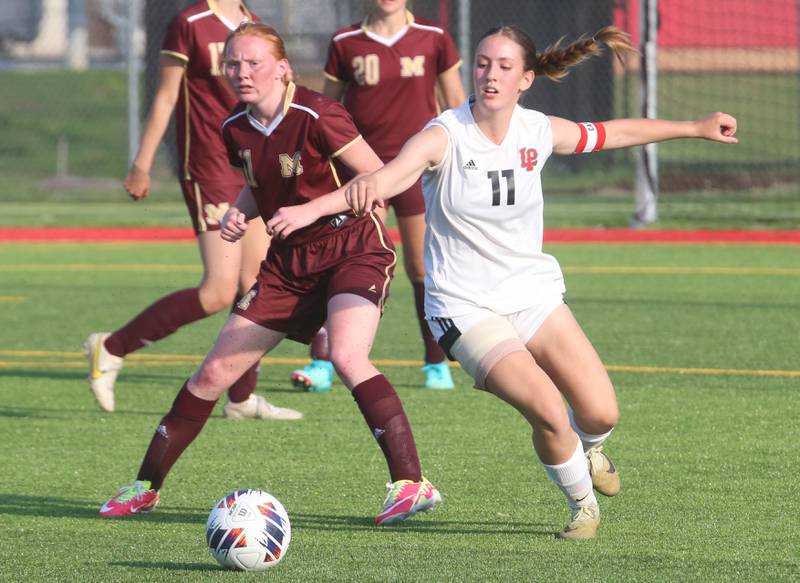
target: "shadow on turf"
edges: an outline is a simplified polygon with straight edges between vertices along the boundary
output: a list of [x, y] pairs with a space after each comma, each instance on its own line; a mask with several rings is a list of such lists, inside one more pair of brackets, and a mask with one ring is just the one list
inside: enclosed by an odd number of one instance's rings
[[0, 493], [0, 516], [4, 515], [77, 518], [88, 519], [124, 521], [145, 521], [153, 523], [173, 523], [202, 524], [206, 522], [208, 515], [207, 509], [178, 508], [173, 511], [160, 511], [156, 513], [135, 515], [127, 517], [113, 518], [104, 518], [99, 516], [99, 509], [106, 498], [94, 500], [32, 496], [14, 494]]
[[[371, 516], [357, 516], [293, 513], [291, 519], [294, 528], [329, 532], [334, 531], [377, 531], [414, 533], [433, 532], [440, 534], [500, 534], [553, 536], [554, 531], [541, 523], [498, 521], [465, 521], [443, 520], [433, 514], [422, 520], [412, 520], [385, 528], [376, 529]], [[50, 497], [29, 496], [14, 494], [0, 493], [0, 515], [75, 518], [106, 521], [129, 522], [204, 524], [208, 515], [207, 509], [183, 507], [161, 508], [154, 513], [115, 518], [104, 518], [99, 516], [98, 512], [103, 500], [92, 500]], [[161, 566], [160, 564], [141, 562], [122, 562], [113, 564], [127, 566], [146, 567]], [[177, 569], [202, 567], [187, 566], [173, 566]]]
[[[32, 418], [63, 419], [74, 419], [76, 414], [86, 414], [113, 415], [104, 412], [95, 407], [91, 408], [60, 408], [30, 407], [26, 408], [14, 407], [0, 407], [0, 417], [19, 418], [27, 417]], [[146, 416], [151, 417], [164, 414], [164, 410], [154, 411], [118, 411], [112, 414], [118, 416]]]
[[149, 569], [161, 569], [177, 571], [224, 571], [218, 565], [210, 563], [186, 563], [164, 562], [140, 561], [116, 561], [108, 563], [111, 566], [116, 566]]
[[36, 379], [67, 380], [74, 381], [79, 380], [85, 382], [86, 374], [69, 371], [43, 370], [33, 370], [22, 367], [18, 368], [10, 367], [0, 370], [0, 377], [7, 377], [11, 378], [15, 377], [29, 379]]
[[439, 516], [431, 515], [422, 520], [414, 519], [388, 527], [378, 528], [374, 527], [374, 519], [370, 517], [358, 516], [328, 515], [296, 513], [291, 514], [293, 528], [297, 529], [318, 530], [327, 532], [336, 531], [373, 530], [392, 532], [406, 532], [411, 533], [434, 532], [438, 534], [498, 534], [554, 536], [555, 531], [542, 523], [514, 522], [505, 521], [501, 522], [466, 520], [462, 521], [454, 520], [442, 520]]

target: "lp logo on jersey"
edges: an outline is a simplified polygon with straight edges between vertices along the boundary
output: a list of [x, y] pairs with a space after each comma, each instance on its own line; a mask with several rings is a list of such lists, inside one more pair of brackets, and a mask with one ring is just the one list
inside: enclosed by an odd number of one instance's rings
[[530, 172], [537, 165], [538, 161], [538, 151], [534, 148], [521, 148], [519, 151], [521, 159], [521, 167], [525, 169]]
[[285, 178], [290, 178], [302, 174], [303, 168], [300, 162], [301, 152], [297, 150], [293, 157], [283, 153], [279, 155], [279, 160], [281, 168], [281, 175]]

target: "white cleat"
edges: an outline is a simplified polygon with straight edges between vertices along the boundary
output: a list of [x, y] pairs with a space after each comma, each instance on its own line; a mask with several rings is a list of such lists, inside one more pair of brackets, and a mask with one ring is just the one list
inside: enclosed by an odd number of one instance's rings
[[254, 419], [283, 420], [298, 420], [303, 418], [303, 413], [289, 408], [278, 407], [270, 403], [263, 397], [259, 395], [251, 394], [247, 400], [237, 403], [231, 402], [229, 399], [224, 405], [223, 410], [225, 418], [233, 420]]
[[569, 524], [557, 535], [560, 539], [569, 540], [588, 540], [594, 538], [597, 534], [600, 524], [600, 514], [599, 507], [595, 504], [587, 506], [580, 507], [573, 510], [572, 518]]
[[114, 390], [114, 384], [123, 365], [123, 358], [111, 354], [104, 348], [104, 342], [110, 333], [94, 333], [89, 335], [84, 344], [84, 349], [88, 359], [89, 367], [89, 373], [88, 377], [90, 388], [98, 404], [104, 411], [113, 412], [115, 407]]

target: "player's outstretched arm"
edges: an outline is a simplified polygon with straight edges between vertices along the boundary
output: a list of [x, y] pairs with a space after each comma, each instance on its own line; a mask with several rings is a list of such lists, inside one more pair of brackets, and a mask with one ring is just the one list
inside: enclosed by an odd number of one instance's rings
[[578, 123], [551, 115], [550, 119], [553, 133], [554, 153], [561, 154], [585, 153], [602, 150], [623, 148], [681, 138], [698, 138], [730, 144], [739, 143], [736, 137], [737, 122], [735, 118], [725, 113], [717, 112], [695, 121], [673, 121], [657, 119], [623, 119], [591, 123]]
[[185, 70], [183, 62], [174, 57], [162, 56], [160, 71], [159, 82], [148, 117], [139, 147], [128, 174], [122, 184], [132, 199], [137, 200], [148, 197], [150, 186], [150, 173], [157, 149], [165, 133], [179, 96], [181, 83]]
[[432, 126], [409, 139], [396, 157], [376, 172], [353, 180], [345, 191], [345, 199], [348, 206], [358, 215], [368, 213], [376, 207], [382, 207], [385, 200], [405, 191], [417, 181], [425, 169], [439, 163], [444, 156], [448, 141], [446, 131], [439, 126]]

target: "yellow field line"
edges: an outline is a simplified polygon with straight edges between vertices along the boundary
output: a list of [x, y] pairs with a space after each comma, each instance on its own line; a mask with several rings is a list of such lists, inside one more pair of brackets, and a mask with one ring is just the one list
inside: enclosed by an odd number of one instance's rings
[[800, 371], [788, 370], [774, 370], [740, 369], [701, 368], [665, 367], [634, 366], [618, 365], [607, 365], [606, 369], [611, 372], [663, 373], [707, 375], [714, 375], [718, 376], [727, 375], [754, 376], [800, 377]]
[[[633, 366], [625, 365], [607, 365], [606, 369], [610, 372], [659, 373], [723, 376], [729, 375], [738, 376], [764, 376], [800, 378], [800, 370], [778, 370], [678, 367]], [[0, 356], [30, 358], [42, 357], [47, 358], [80, 358], [80, 361], [0, 360], [0, 368], [73, 368], [86, 366], [83, 353], [77, 352], [62, 352], [18, 350], [0, 350]], [[151, 355], [133, 354], [126, 357], [126, 367], [159, 367], [189, 365], [196, 365], [202, 360], [202, 356], [190, 355]], [[405, 359], [376, 359], [372, 361], [375, 365], [385, 367], [420, 367], [424, 364], [421, 360]], [[308, 358], [286, 357], [267, 357], [262, 358], [261, 363], [268, 365], [303, 365], [308, 362]], [[459, 367], [458, 363], [450, 363], [450, 367]]]
[[[642, 274], [669, 275], [680, 274], [691, 275], [695, 274], [708, 275], [779, 275], [800, 276], [800, 268], [762, 267], [727, 267], [705, 266], [692, 267], [686, 266], [566, 266], [562, 269], [567, 273], [580, 274]], [[0, 271], [10, 272], [37, 271], [41, 270], [67, 272], [101, 272], [105, 271], [120, 272], [130, 271], [139, 272], [147, 271], [152, 272], [187, 272], [196, 273], [201, 271], [201, 266], [192, 264], [81, 264], [0, 264]]]
[[0, 296], [0, 304], [13, 303], [21, 303], [29, 299], [28, 297], [24, 296]]
[[739, 267], [716, 267], [708, 266], [704, 267], [658, 266], [575, 266], [563, 268], [566, 273], [609, 274], [701, 274], [726, 275], [800, 275], [800, 268]]
[[111, 271], [118, 272], [129, 271], [140, 272], [144, 271], [157, 272], [199, 272], [203, 269], [200, 265], [176, 264], [53, 264], [46, 263], [42, 264], [0, 264], [0, 271], [10, 272], [33, 271], [85, 272], [98, 272]]

